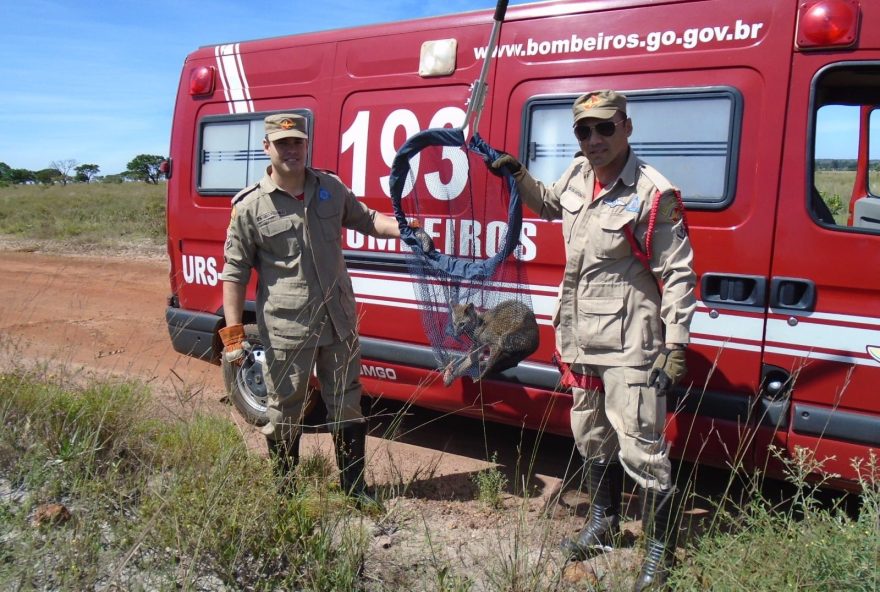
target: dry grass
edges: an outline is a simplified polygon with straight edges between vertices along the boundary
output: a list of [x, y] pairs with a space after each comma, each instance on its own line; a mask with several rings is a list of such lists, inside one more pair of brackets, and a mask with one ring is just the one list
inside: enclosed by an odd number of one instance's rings
[[16, 240], [25, 240], [38, 245], [50, 241], [68, 245], [78, 249], [87, 248], [97, 250], [135, 245], [162, 246], [165, 242], [165, 184], [151, 185], [140, 183], [108, 184], [78, 184], [62, 186], [14, 186], [0, 187], [0, 234]]

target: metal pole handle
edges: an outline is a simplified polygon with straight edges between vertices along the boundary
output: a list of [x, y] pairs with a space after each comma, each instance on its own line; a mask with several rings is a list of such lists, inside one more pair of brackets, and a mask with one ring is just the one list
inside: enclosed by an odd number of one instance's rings
[[493, 20], [493, 26], [479, 78], [473, 85], [468, 103], [468, 107], [463, 124], [462, 130], [466, 129], [473, 116], [473, 123], [470, 132], [471, 137], [476, 134], [485, 99], [487, 87], [486, 83], [490, 62], [494, 54], [501, 28], [506, 12], [508, 0], [498, 0]]

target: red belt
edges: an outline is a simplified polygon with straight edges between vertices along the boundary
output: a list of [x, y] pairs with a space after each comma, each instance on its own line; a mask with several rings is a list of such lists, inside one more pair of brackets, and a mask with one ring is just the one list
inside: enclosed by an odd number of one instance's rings
[[569, 364], [563, 361], [558, 350], [554, 350], [552, 360], [559, 370], [562, 376], [560, 382], [563, 386], [570, 387], [576, 387], [585, 390], [600, 390], [602, 387], [602, 381], [597, 377], [580, 373], [574, 372]]

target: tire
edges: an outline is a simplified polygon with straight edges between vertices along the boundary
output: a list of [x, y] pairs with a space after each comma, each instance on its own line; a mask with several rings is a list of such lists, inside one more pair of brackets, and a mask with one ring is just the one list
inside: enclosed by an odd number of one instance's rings
[[[268, 393], [263, 374], [266, 362], [264, 348], [256, 325], [250, 324], [244, 326], [247, 341], [253, 346], [241, 366], [226, 362], [221, 355], [221, 363], [223, 378], [228, 397], [236, 409], [248, 423], [258, 426], [262, 426], [268, 423], [267, 411]], [[304, 424], [309, 425], [325, 422], [326, 410], [318, 392], [309, 387], [307, 395]]]
[[250, 324], [244, 327], [247, 341], [252, 345], [252, 349], [245, 359], [241, 366], [228, 362], [221, 356], [221, 364], [224, 383], [229, 399], [245, 420], [252, 424], [259, 426], [265, 425], [268, 421], [267, 414], [268, 395], [263, 375], [263, 369], [265, 365], [265, 353], [256, 325]]

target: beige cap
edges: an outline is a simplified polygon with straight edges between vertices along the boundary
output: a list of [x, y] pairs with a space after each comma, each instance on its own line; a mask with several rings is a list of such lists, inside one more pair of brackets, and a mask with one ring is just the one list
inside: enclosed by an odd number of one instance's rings
[[307, 128], [307, 121], [302, 115], [294, 114], [282, 114], [268, 115], [264, 120], [264, 125], [266, 136], [269, 141], [274, 141], [285, 138], [297, 138], [308, 139]]
[[576, 99], [572, 107], [573, 113], [573, 119], [575, 124], [581, 119], [586, 118], [609, 119], [619, 111], [626, 114], [626, 97], [612, 90], [600, 90], [585, 94]]

